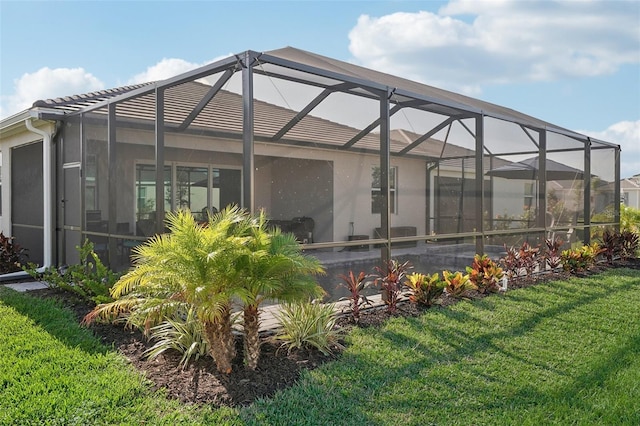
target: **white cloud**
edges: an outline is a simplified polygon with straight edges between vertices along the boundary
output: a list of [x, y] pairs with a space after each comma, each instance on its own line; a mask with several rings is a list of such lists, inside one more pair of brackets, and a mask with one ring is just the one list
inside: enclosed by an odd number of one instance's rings
[[164, 58], [159, 62], [147, 68], [144, 72], [137, 74], [129, 80], [127, 84], [136, 84], [167, 79], [172, 77], [192, 70], [227, 57], [232, 55], [231, 54], [218, 57], [200, 64], [190, 62], [177, 58]]
[[640, 62], [639, 35], [637, 29], [637, 4], [632, 1], [594, 1], [590, 2], [554, 1], [500, 1], [452, 0], [436, 13], [427, 12], [407, 13], [400, 12], [378, 17], [362, 15], [350, 33], [350, 50], [358, 64], [468, 94], [478, 94], [483, 84], [548, 80], [564, 77], [581, 77], [611, 74], [624, 64]]
[[621, 145], [621, 178], [629, 177], [640, 173], [640, 120], [635, 121], [622, 121], [614, 124], [602, 131], [578, 131], [594, 138]]
[[[108, 87], [98, 78], [82, 68], [57, 68], [53, 69], [46, 67], [32, 73], [27, 73], [15, 81], [12, 94], [0, 97], [0, 118], [4, 118], [24, 110], [30, 108], [35, 101], [40, 100], [86, 93], [104, 89]], [[135, 75], [124, 84], [135, 84], [166, 79], [229, 56], [229, 55], [218, 57], [201, 64], [193, 63], [178, 58], [163, 59], [154, 65], [148, 67], [145, 71]], [[109, 87], [121, 86], [121, 83], [109, 85]]]
[[33, 73], [26, 73], [14, 82], [14, 94], [2, 97], [2, 104], [0, 108], [0, 117], [5, 117], [29, 108], [35, 101], [69, 95], [90, 92], [103, 89], [105, 86], [103, 82], [93, 75], [82, 68], [60, 68], [52, 69], [45, 67]]
[[193, 63], [177, 58], [163, 58], [161, 61], [147, 68], [144, 72], [137, 74], [129, 80], [127, 84], [133, 84], [144, 83], [154, 81], [163, 80], [191, 70], [201, 66], [200, 64]]

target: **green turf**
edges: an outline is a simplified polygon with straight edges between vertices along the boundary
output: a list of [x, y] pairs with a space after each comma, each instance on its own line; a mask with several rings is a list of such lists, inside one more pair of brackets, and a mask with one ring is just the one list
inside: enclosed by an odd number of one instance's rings
[[329, 425], [351, 424], [410, 425], [448, 424], [525, 425], [558, 424], [611, 425], [639, 425], [640, 421], [640, 281], [636, 270], [616, 270], [588, 278], [545, 284], [469, 303], [464, 302], [446, 309], [434, 309], [419, 318], [397, 318], [380, 329], [355, 330], [349, 337], [350, 346], [340, 361], [305, 375], [300, 385], [280, 394], [274, 399], [257, 403], [242, 415], [251, 423]]
[[76, 325], [72, 315], [49, 301], [44, 301], [1, 288], [0, 294], [0, 424], [180, 424], [359, 425], [471, 425], [569, 425], [639, 425], [640, 414], [640, 275], [634, 270], [616, 269], [591, 277], [543, 284], [445, 308], [434, 308], [418, 318], [396, 318], [380, 328], [356, 329], [348, 337], [349, 346], [339, 360], [304, 374], [299, 384], [270, 398], [238, 410], [187, 406], [165, 399], [163, 393], [156, 393], [122, 358], [100, 344], [85, 330]]
[[162, 393], [153, 393], [148, 383], [125, 362], [124, 358], [100, 344], [87, 330], [79, 327], [71, 313], [61, 308], [54, 301], [37, 299], [0, 287], [0, 425], [47, 425], [142, 424], [223, 424], [227, 421], [238, 424], [236, 413], [231, 410], [213, 411], [207, 408], [189, 407], [166, 399]]

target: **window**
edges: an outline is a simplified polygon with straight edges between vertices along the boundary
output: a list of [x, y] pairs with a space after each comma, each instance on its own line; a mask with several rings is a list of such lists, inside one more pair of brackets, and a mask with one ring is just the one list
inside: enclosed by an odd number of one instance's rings
[[[156, 202], [155, 183], [156, 174], [154, 165], [140, 164], [136, 164], [136, 193], [137, 197], [136, 208], [136, 221], [143, 219], [151, 220], [155, 220], [155, 206]], [[164, 166], [164, 175], [165, 211], [171, 211], [171, 166]]]
[[[372, 169], [371, 198], [371, 210], [372, 214], [380, 214], [382, 210], [382, 201], [380, 171], [380, 166], [373, 166]], [[390, 167], [389, 174], [389, 187], [390, 199], [389, 197], [390, 210], [392, 214], [397, 213], [396, 209], [397, 201], [397, 167]]]
[[[164, 167], [164, 205], [165, 212], [181, 209], [189, 209], [200, 218], [206, 218], [206, 211], [214, 212], [231, 204], [241, 205], [241, 171], [237, 169], [231, 169], [213, 168], [209, 166], [192, 166], [172, 164]], [[148, 164], [136, 164], [136, 192], [137, 196], [136, 211], [136, 220], [146, 219], [151, 220], [155, 219], [155, 166]]]
[[85, 182], [85, 210], [94, 210], [98, 209], [97, 196], [97, 187], [96, 183], [97, 171], [97, 160], [96, 155], [87, 155], [86, 161]]
[[525, 210], [529, 210], [535, 205], [534, 202], [535, 183], [525, 183], [524, 190], [524, 206]]

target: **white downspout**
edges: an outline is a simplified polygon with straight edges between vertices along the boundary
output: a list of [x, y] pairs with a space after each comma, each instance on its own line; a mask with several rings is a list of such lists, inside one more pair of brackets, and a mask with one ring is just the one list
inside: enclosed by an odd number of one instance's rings
[[26, 129], [43, 137], [43, 208], [44, 212], [43, 229], [44, 236], [43, 245], [43, 262], [42, 269], [52, 265], [52, 243], [53, 221], [52, 213], [53, 209], [52, 200], [52, 187], [51, 170], [52, 152], [51, 143], [52, 135], [33, 126], [30, 117], [25, 120]]

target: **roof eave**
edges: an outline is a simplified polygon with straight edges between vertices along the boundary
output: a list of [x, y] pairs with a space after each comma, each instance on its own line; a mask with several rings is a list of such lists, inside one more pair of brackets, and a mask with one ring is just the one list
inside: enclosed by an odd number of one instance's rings
[[64, 114], [57, 110], [49, 108], [39, 108], [32, 108], [21, 111], [0, 121], [0, 135], [5, 135], [9, 134], [23, 126], [25, 121], [30, 118], [46, 121], [55, 121], [63, 119]]

